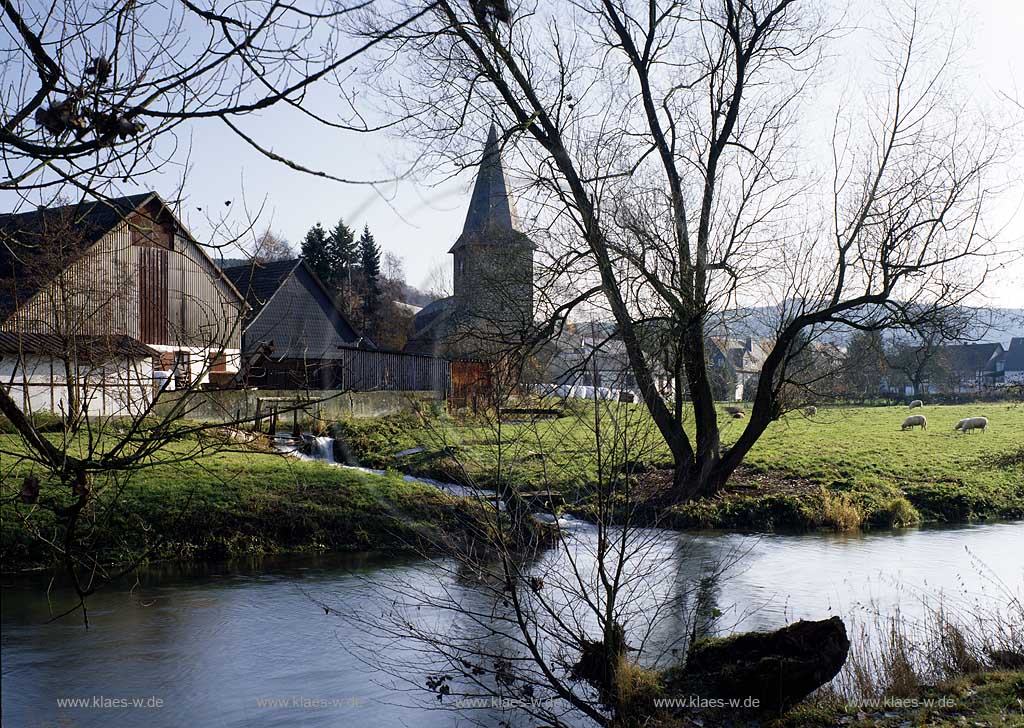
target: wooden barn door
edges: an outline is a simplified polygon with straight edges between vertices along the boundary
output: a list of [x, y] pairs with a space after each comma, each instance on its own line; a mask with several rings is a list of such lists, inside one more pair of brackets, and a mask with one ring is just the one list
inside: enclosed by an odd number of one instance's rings
[[139, 293], [140, 339], [147, 344], [167, 344], [168, 314], [168, 252], [160, 247], [135, 247], [139, 263]]

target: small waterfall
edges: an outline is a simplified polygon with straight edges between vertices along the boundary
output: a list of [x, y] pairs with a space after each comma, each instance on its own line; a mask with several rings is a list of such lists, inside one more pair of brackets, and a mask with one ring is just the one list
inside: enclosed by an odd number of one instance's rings
[[323, 461], [329, 463], [335, 463], [334, 449], [335, 439], [328, 436], [318, 436], [312, 439], [310, 451], [311, 456], [317, 460]]

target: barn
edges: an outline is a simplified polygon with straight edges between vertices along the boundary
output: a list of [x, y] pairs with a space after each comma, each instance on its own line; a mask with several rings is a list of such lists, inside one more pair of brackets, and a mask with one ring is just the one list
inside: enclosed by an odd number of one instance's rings
[[134, 415], [144, 410], [160, 387], [179, 388], [200, 386], [232, 377], [239, 367], [244, 299], [157, 193], [151, 192], [125, 197], [89, 201], [0, 216], [0, 382], [24, 411], [50, 410], [58, 414], [75, 411], [106, 415]]

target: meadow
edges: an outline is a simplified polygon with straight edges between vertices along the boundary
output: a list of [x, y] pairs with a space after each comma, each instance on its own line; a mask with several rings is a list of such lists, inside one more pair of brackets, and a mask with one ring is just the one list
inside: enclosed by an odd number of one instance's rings
[[[430, 551], [461, 535], [477, 521], [478, 505], [451, 497], [431, 487], [405, 481], [398, 474], [376, 475], [287, 458], [260, 451], [219, 451], [195, 459], [162, 463], [110, 478], [95, 478], [93, 503], [85, 513], [82, 531], [91, 551], [106, 563], [128, 562], [144, 554], [147, 559], [215, 560], [238, 556], [285, 552], [349, 550]], [[4, 572], [47, 565], [53, 553], [37, 535], [59, 536], [60, 531], [50, 510], [21, 503], [16, 495], [28, 465], [0, 470], [0, 558]], [[40, 498], [68, 499], [67, 488], [44, 481]], [[14, 435], [0, 435], [0, 449], [12, 450], [18, 446]], [[194, 443], [182, 442], [175, 447], [187, 452]]]
[[[111, 563], [145, 552], [152, 558], [213, 559], [282, 551], [357, 549], [417, 549], [463, 531], [474, 522], [476, 505], [400, 478], [405, 473], [494, 488], [506, 480], [525, 490], [557, 491], [564, 499], [563, 511], [591, 518], [596, 482], [618, 477], [627, 464], [639, 486], [658, 480], [669, 460], [664, 445], [642, 407], [575, 402], [557, 418], [514, 423], [450, 417], [441, 411], [372, 420], [349, 420], [332, 425], [363, 465], [393, 471], [381, 476], [288, 459], [269, 452], [221, 449], [194, 459], [185, 456], [196, 443], [178, 442], [183, 458], [100, 482], [86, 528], [97, 553]], [[792, 412], [769, 428], [725, 490], [714, 497], [659, 510], [657, 524], [679, 528], [714, 528], [751, 531], [867, 528], [1024, 517], [1024, 403], [926, 407], [928, 430], [900, 431], [905, 408], [821, 408], [813, 419]], [[5, 570], [45, 564], [50, 553], [36, 535], [57, 533], [51, 512], [19, 502], [17, 492], [30, 466], [13, 464], [0, 462], [0, 559]], [[965, 435], [952, 431], [956, 420], [978, 414], [990, 418], [988, 432]], [[721, 416], [724, 445], [736, 439], [744, 422]], [[0, 433], [0, 451], [17, 452], [17, 437]], [[68, 497], [58, 485], [43, 483], [43, 497]]]
[[[757, 530], [898, 526], [924, 522], [952, 522], [1024, 517], [1024, 402], [927, 406], [928, 429], [900, 431], [906, 407], [822, 407], [813, 418], [794, 411], [773, 423], [759, 440], [722, 495], [673, 508], [670, 524], [678, 527], [725, 528]], [[572, 402], [559, 418], [516, 423], [454, 419], [440, 413], [338, 423], [334, 434], [344, 437], [362, 464], [493, 488], [504, 479], [526, 489], [557, 490], [565, 496], [569, 510], [585, 515], [593, 485], [626, 462], [633, 465], [640, 481], [669, 463], [668, 452], [643, 409], [639, 406]], [[965, 434], [953, 431], [956, 421], [969, 416], [988, 416], [988, 431]], [[726, 447], [738, 437], [745, 423], [721, 412], [722, 443]]]

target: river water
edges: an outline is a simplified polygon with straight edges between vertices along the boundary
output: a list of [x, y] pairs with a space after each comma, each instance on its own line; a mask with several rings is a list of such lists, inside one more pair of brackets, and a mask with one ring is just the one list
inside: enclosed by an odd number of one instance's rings
[[[140, 571], [138, 584], [127, 583], [90, 598], [90, 629], [84, 628], [79, 614], [48, 624], [49, 614], [69, 604], [70, 595], [56, 586], [48, 601], [43, 577], [4, 577], [2, 611], [2, 701], [4, 726], [341, 726], [444, 726], [469, 724], [457, 713], [424, 709], [424, 693], [410, 689], [403, 677], [422, 684], [420, 668], [394, 645], [388, 645], [392, 668], [409, 675], [375, 672], [365, 660], [385, 646], [350, 615], [369, 617], [386, 612], [387, 589], [432, 591], [441, 583], [454, 600], [469, 604], [485, 600], [470, 580], [454, 578], [450, 563], [367, 554], [335, 554], [198, 565], [155, 565]], [[749, 535], [647, 531], [645, 558], [650, 566], [634, 601], [649, 616], [651, 605], [684, 596], [649, 629], [646, 655], [669, 655], [690, 623], [681, 616], [690, 608], [714, 615], [711, 628], [717, 632], [778, 627], [795, 619], [839, 616], [861, 622], [872, 612], [915, 614], [921, 610], [921, 594], [938, 595], [958, 604], [995, 604], [1024, 585], [1024, 522], [837, 535]], [[567, 552], [553, 549], [530, 567], [551, 582], [566, 570]], [[569, 522], [573, 535], [568, 553], [583, 561], [594, 540], [594, 526]], [[471, 710], [471, 718], [489, 726], [509, 717], [495, 709]], [[424, 610], [439, 635], [452, 628], [455, 616]], [[88, 703], [70, 707], [68, 699]]]

